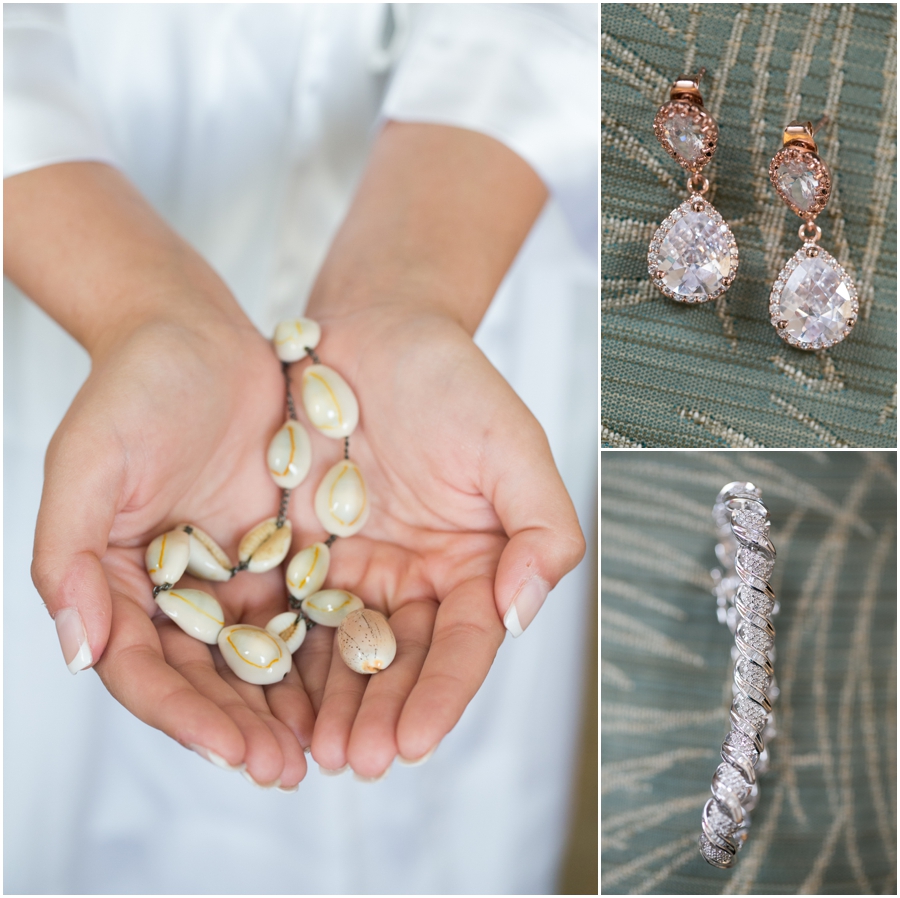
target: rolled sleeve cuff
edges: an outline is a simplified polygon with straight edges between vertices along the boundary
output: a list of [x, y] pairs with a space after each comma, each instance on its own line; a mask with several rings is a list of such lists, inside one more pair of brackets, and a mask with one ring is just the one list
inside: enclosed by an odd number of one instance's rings
[[86, 99], [80, 92], [74, 56], [67, 36], [64, 10], [57, 5], [19, 4], [4, 6], [4, 123], [3, 178], [47, 165], [69, 161], [99, 161], [117, 165], [115, 157]]
[[561, 206], [581, 242], [596, 250], [598, 130], [597, 125], [597, 30], [590, 16], [559, 4], [551, 14], [540, 7], [439, 5], [424, 8], [413, 24], [409, 41], [402, 53], [382, 107], [382, 118], [450, 125], [478, 131], [499, 140], [529, 163]]

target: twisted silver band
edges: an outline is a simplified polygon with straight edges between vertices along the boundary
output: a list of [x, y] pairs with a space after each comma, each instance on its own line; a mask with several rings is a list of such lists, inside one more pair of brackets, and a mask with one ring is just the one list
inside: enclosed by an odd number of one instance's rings
[[719, 621], [727, 624], [736, 638], [732, 656], [735, 661], [731, 715], [731, 729], [722, 747], [722, 761], [712, 778], [712, 796], [703, 808], [699, 848], [705, 859], [714, 866], [728, 869], [747, 837], [750, 823], [749, 813], [758, 801], [757, 774], [768, 770], [767, 742], [775, 735], [771, 702], [778, 696], [773, 672], [775, 631], [770, 619], [779, 609], [768, 580], [775, 562], [775, 549], [768, 536], [769, 528], [768, 512], [760, 497], [760, 490], [749, 482], [727, 483], [717, 497], [712, 513], [720, 535], [716, 553], [723, 569], [713, 569]]

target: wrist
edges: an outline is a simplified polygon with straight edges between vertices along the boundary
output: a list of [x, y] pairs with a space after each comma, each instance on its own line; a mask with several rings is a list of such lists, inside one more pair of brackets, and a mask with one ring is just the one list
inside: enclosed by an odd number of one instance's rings
[[105, 296], [105, 312], [101, 319], [86, 326], [69, 330], [85, 348], [95, 363], [108, 356], [139, 332], [152, 330], [215, 335], [220, 339], [233, 334], [237, 336], [249, 332], [258, 337], [257, 331], [226, 289], [211, 289], [194, 281], [155, 275], [134, 280], [133, 286], [124, 285]]
[[345, 269], [339, 279], [333, 280], [325, 276], [318, 280], [310, 296], [306, 312], [307, 316], [320, 322], [334, 321], [373, 316], [387, 323], [426, 317], [445, 319], [457, 325], [472, 336], [491, 298], [471, 308], [460, 302], [451, 284], [422, 271], [390, 272], [383, 269], [379, 272], [368, 272], [366, 277], [354, 278], [353, 272]]
[[107, 354], [117, 342], [128, 339], [139, 328], [165, 322], [200, 328], [205, 320], [227, 322], [238, 327], [249, 323], [228, 289], [211, 267], [180, 237], [159, 216], [119, 171], [100, 163], [78, 162], [49, 165], [4, 180], [4, 274], [86, 348], [93, 359]]
[[456, 322], [472, 336], [547, 197], [545, 187], [526, 162], [502, 144], [485, 135], [450, 126], [389, 122], [377, 139], [360, 186], [322, 268], [308, 306], [311, 318], [327, 309], [341, 316], [376, 306], [410, 315], [440, 315]]

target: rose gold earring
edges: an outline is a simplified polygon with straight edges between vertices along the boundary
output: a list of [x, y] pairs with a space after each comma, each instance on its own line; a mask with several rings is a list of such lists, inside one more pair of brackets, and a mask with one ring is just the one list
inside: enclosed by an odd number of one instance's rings
[[831, 347], [841, 341], [850, 333], [858, 318], [858, 300], [856, 288], [850, 276], [832, 256], [817, 244], [823, 233], [814, 220], [827, 204], [831, 190], [831, 176], [826, 165], [819, 157], [814, 134], [828, 120], [826, 115], [814, 126], [809, 122], [792, 121], [784, 130], [783, 146], [772, 159], [769, 168], [770, 179], [780, 197], [803, 221], [798, 233], [803, 245], [788, 262], [777, 278], [770, 295], [770, 319], [780, 338], [798, 349], [815, 350]]
[[709, 188], [709, 182], [699, 171], [711, 161], [718, 142], [718, 126], [711, 114], [704, 109], [698, 83], [707, 70], [702, 67], [697, 75], [681, 75], [670, 88], [670, 101], [659, 108], [654, 121], [654, 131], [659, 142], [670, 156], [689, 173], [687, 187], [691, 196], [669, 214], [655, 233], [648, 251], [648, 270], [652, 282], [665, 296], [682, 303], [702, 303], [718, 297], [729, 288], [735, 277], [739, 260], [737, 247], [732, 233], [718, 212], [704, 197]]

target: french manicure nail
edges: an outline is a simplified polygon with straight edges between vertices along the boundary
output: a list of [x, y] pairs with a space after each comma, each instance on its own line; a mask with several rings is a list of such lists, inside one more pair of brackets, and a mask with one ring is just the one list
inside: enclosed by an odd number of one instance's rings
[[354, 779], [360, 782], [371, 783], [378, 782], [385, 779], [388, 775], [390, 771], [390, 766], [388, 766], [381, 775], [374, 777], [369, 777], [363, 776], [354, 772]]
[[245, 764], [235, 765], [231, 765], [221, 756], [202, 746], [190, 743], [187, 747], [199, 755], [219, 768], [230, 771], [237, 771], [245, 768]]
[[427, 761], [428, 761], [435, 752], [438, 746], [437, 744], [419, 758], [414, 760], [408, 760], [399, 755], [397, 759], [401, 765], [409, 767], [415, 767], [423, 765]]
[[538, 576], [533, 576], [521, 586], [504, 618], [504, 625], [514, 638], [520, 636], [529, 625], [537, 614], [545, 600], [550, 590], [549, 584]]
[[56, 615], [55, 622], [58, 637], [65, 660], [69, 670], [73, 675], [90, 666], [93, 660], [91, 651], [82, 619], [77, 609], [71, 606], [59, 610]]
[[293, 793], [298, 792], [300, 787], [299, 783], [292, 787], [287, 787], [277, 786], [277, 790], [284, 793]]
[[268, 790], [280, 787], [280, 779], [276, 779], [275, 781], [264, 785], [257, 782], [249, 773], [246, 769], [241, 770], [241, 775], [250, 783], [256, 787], [263, 790]]
[[349, 767], [349, 764], [345, 764], [345, 765], [338, 769], [330, 769], [319, 766], [319, 772], [324, 775], [329, 776], [337, 776], [344, 773]]

